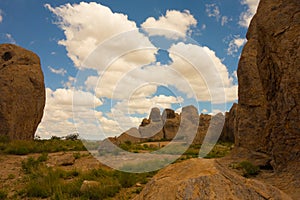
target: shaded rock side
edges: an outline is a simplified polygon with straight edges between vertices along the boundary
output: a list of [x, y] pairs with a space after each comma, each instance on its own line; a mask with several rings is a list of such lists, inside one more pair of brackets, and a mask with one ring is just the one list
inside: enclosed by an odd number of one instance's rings
[[33, 139], [36, 130], [42, 118], [45, 104], [45, 90], [43, 73], [41, 69], [40, 60], [38, 56], [32, 52], [12, 44], [2, 44], [0, 47], [0, 89], [1, 93], [0, 100], [0, 135], [6, 135], [12, 140], [28, 140]]
[[173, 164], [163, 169], [156, 175], [152, 179], [145, 187], [142, 191], [134, 200], [150, 200], [197, 199], [233, 200], [248, 199], [264, 200], [266, 199], [281, 200], [283, 199], [288, 200], [291, 198], [275, 187], [262, 183], [258, 181], [244, 178], [238, 175], [226, 168], [222, 166], [214, 159], [191, 159], [184, 162]]
[[235, 139], [235, 134], [237, 131], [237, 126], [236, 122], [237, 116], [237, 110], [238, 104], [236, 103], [234, 103], [230, 110], [230, 111], [225, 113], [225, 120], [222, 132], [219, 140], [225, 142], [230, 142], [234, 143]]
[[239, 99], [237, 123], [238, 129], [235, 139], [235, 146], [239, 148], [246, 148], [253, 152], [257, 152], [265, 154], [267, 159], [277, 171], [290, 168], [299, 174], [300, 152], [300, 74], [299, 65], [300, 67], [300, 0], [262, 0], [259, 5], [257, 13], [252, 20], [247, 35], [248, 41], [243, 50], [239, 63], [238, 69], [239, 89], [238, 93]]

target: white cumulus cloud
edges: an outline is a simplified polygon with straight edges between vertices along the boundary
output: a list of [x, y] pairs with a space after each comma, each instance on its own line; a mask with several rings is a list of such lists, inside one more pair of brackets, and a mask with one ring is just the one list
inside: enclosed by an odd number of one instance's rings
[[[82, 64], [85, 59], [93, 52], [98, 45], [112, 37], [122, 33], [134, 30], [137, 28], [135, 22], [128, 20], [128, 16], [120, 13], [114, 13], [107, 7], [94, 2], [88, 3], [82, 2], [74, 5], [68, 4], [54, 8], [47, 4], [44, 5], [58, 17], [58, 25], [64, 32], [66, 38], [58, 43], [66, 47], [68, 55], [77, 67], [83, 67]], [[123, 41], [124, 44], [117, 44], [116, 46], [110, 46], [110, 52], [122, 49], [122, 45], [126, 44], [127, 45], [131, 43], [128, 41]], [[132, 42], [139, 43], [137, 42], [145, 43], [144, 39], [147, 41], [142, 35], [136, 35], [136, 37], [132, 38]], [[123, 47], [128, 49], [130, 47], [124, 46]]]
[[247, 41], [247, 39], [246, 38], [242, 38], [238, 35], [234, 37], [229, 43], [228, 49], [227, 50], [227, 54], [230, 55], [234, 56], [238, 51]]
[[256, 12], [259, 2], [259, 0], [242, 0], [241, 3], [242, 5], [246, 5], [247, 6], [247, 10], [241, 13], [239, 23], [240, 26], [248, 28], [249, 25], [251, 20]]
[[63, 76], [68, 72], [63, 68], [56, 69], [50, 66], [48, 66], [48, 68], [52, 73], [57, 74]]
[[[154, 35], [158, 35], [165, 36], [168, 38], [178, 39], [180, 37], [186, 37], [186, 36], [191, 34], [191, 27], [196, 26], [197, 22], [197, 21], [191, 13], [187, 10], [185, 10], [182, 12], [175, 10], [167, 10], [165, 16], [160, 16], [159, 19], [154, 19], [156, 18], [152, 17], [147, 18], [145, 22], [141, 24], [141, 27], [145, 29], [151, 36]], [[159, 30], [162, 29], [166, 29], [171, 31], [173, 32], [167, 32], [163, 30]], [[174, 31], [176, 32], [178, 33], [174, 33]]]

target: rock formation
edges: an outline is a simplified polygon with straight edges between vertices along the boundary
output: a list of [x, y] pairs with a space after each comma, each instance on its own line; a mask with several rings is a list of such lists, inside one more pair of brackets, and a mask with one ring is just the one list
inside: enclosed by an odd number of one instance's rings
[[[300, 151], [300, 84], [300, 0], [265, 0], [260, 2], [257, 13], [252, 20], [247, 35], [248, 41], [243, 49], [238, 68], [239, 90], [238, 92], [239, 98], [237, 122], [237, 129], [235, 146], [241, 149], [246, 149], [249, 153], [249, 157], [260, 155], [261, 158], [265, 158], [265, 163], [271, 163], [275, 170], [280, 171], [286, 168], [291, 168], [299, 173]], [[237, 154], [242, 151], [237, 149]]]
[[237, 126], [236, 122], [237, 114], [237, 110], [238, 104], [236, 103], [235, 102], [230, 110], [230, 111], [225, 113], [225, 120], [223, 129], [220, 137], [220, 141], [234, 142], [235, 140], [235, 134], [237, 131]]
[[167, 140], [171, 140], [175, 137], [178, 132], [178, 130], [180, 126], [181, 121], [179, 115], [176, 115], [174, 111], [175, 110], [169, 109], [165, 109], [163, 112], [162, 116], [163, 122], [163, 128], [164, 138]]
[[12, 44], [2, 44], [0, 47], [0, 89], [1, 93], [0, 100], [0, 135], [6, 135], [12, 140], [20, 139], [24, 140], [33, 139], [36, 130], [42, 118], [45, 104], [45, 90], [43, 73], [41, 69], [39, 57], [32, 52]]
[[[174, 139], [178, 141], [187, 142], [195, 144], [202, 144], [203, 141], [208, 131], [217, 133], [218, 138], [224, 123], [224, 117], [222, 113], [213, 116], [206, 114], [201, 114], [199, 117], [198, 111], [196, 107], [190, 105], [182, 108], [182, 114], [175, 113], [175, 111], [171, 109], [165, 109], [160, 115], [160, 110], [157, 108], [152, 108], [148, 119], [144, 118], [138, 128], [132, 128], [126, 131], [119, 136], [115, 138], [117, 144], [125, 143], [126, 141], [130, 141], [132, 143], [137, 143], [144, 142], [150, 140], [172, 140]], [[227, 128], [226, 136], [221, 135], [222, 141], [226, 141], [229, 142], [233, 141], [233, 134], [230, 128], [231, 124], [223, 126]], [[236, 115], [232, 108], [228, 117], [228, 122], [232, 122], [231, 117]], [[214, 137], [216, 135], [212, 134], [210, 135]]]
[[204, 199], [225, 200], [230, 199], [234, 200], [247, 199], [263, 200], [268, 199], [281, 200], [283, 199], [288, 200], [291, 198], [273, 186], [254, 180], [243, 178], [220, 164], [215, 159], [191, 159], [183, 162], [170, 165], [155, 175], [138, 196], [133, 200], [149, 200], [182, 199]]
[[149, 120], [153, 122], [157, 122], [161, 121], [160, 109], [156, 107], [155, 107], [153, 108], [152, 108], [150, 113]]

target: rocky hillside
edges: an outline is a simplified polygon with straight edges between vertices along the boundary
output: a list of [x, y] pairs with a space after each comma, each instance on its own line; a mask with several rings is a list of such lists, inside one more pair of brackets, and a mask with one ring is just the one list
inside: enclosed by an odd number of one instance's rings
[[36, 129], [42, 118], [45, 104], [45, 90], [43, 73], [41, 69], [39, 57], [32, 52], [12, 44], [2, 44], [0, 47], [0, 89], [1, 93], [0, 98], [0, 135], [8, 136], [12, 140], [24, 140], [33, 139]]

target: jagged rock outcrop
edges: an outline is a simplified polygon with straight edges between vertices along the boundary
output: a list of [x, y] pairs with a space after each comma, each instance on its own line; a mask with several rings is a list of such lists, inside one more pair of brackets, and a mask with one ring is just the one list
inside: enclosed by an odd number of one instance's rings
[[179, 116], [180, 115], [176, 115], [175, 111], [171, 109], [165, 109], [163, 112], [162, 116], [163, 122], [163, 128], [164, 138], [167, 140], [171, 140], [175, 137], [178, 132], [178, 130], [180, 126], [181, 120]]
[[[152, 108], [148, 119], [146, 118], [143, 119], [138, 129], [132, 128], [126, 131], [116, 138], [117, 144], [125, 143], [127, 141], [134, 143], [144, 142], [148, 140], [173, 140], [191, 143], [196, 144], [202, 144], [203, 141], [209, 129], [211, 138], [218, 137], [223, 127], [224, 121], [224, 117], [222, 113], [213, 116], [206, 114], [202, 114], [199, 116], [197, 108], [191, 105], [182, 108], [182, 113], [178, 114], [174, 110], [170, 109], [165, 109], [162, 115], [160, 115], [160, 110], [157, 108]], [[229, 141], [228, 137], [224, 137], [224, 141]], [[218, 134], [214, 134], [215, 131]]]
[[206, 114], [200, 114], [199, 121], [199, 125], [197, 131], [197, 133], [193, 141], [193, 144], [202, 144], [203, 141], [205, 137], [210, 124], [211, 118], [213, 116]]
[[161, 121], [160, 109], [156, 107], [155, 107], [153, 108], [152, 108], [150, 113], [149, 120], [153, 122], [157, 122]]
[[162, 114], [162, 119], [164, 123], [167, 119], [172, 119], [176, 117], [175, 112], [174, 110], [170, 109], [168, 109], [168, 108], [164, 110]]
[[232, 142], [232, 144], [235, 140], [235, 134], [237, 131], [237, 126], [236, 122], [237, 116], [237, 110], [238, 104], [236, 103], [234, 103], [230, 110], [230, 111], [225, 113], [225, 120], [223, 129], [220, 137], [220, 141]]
[[281, 200], [283, 199], [288, 200], [291, 198], [278, 189], [270, 185], [254, 180], [244, 178], [236, 174], [227, 168], [221, 165], [215, 159], [191, 159], [184, 162], [173, 164], [163, 169], [149, 181], [142, 191], [134, 200], [149, 200], [182, 199], [196, 199], [233, 200], [248, 199], [263, 200], [268, 199]]
[[151, 123], [151, 120], [150, 120], [146, 118], [144, 118], [141, 123], [140, 126], [144, 127], [145, 126]]
[[[260, 157], [265, 157], [265, 163], [271, 163], [275, 170], [280, 171], [288, 168], [299, 175], [300, 151], [300, 84], [300, 1], [296, 0], [265, 0], [260, 2], [257, 13], [252, 20], [247, 35], [248, 41], [243, 49], [238, 68], [239, 90], [238, 92], [239, 98], [237, 124], [238, 128], [235, 139], [235, 146], [238, 148], [243, 148], [249, 151], [249, 158], [256, 154], [265, 154]], [[237, 154], [239, 154], [239, 150], [236, 150]]]
[[36, 130], [42, 118], [45, 104], [45, 90], [43, 73], [41, 69], [39, 57], [32, 52], [18, 46], [11, 44], [0, 44], [0, 89], [1, 93], [0, 98], [0, 135], [6, 135], [12, 140], [26, 140], [33, 139]]

